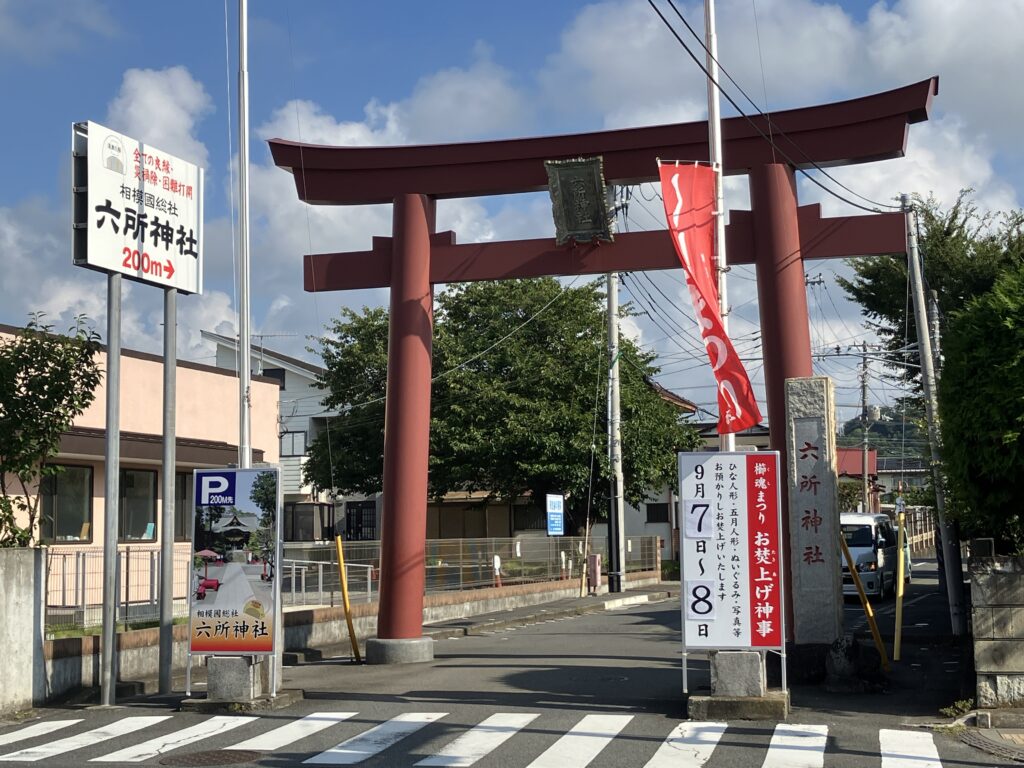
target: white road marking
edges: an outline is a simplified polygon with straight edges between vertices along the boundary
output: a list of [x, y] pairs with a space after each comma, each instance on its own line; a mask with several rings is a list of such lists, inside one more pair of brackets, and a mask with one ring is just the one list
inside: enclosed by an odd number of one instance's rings
[[684, 722], [677, 726], [644, 768], [699, 768], [707, 763], [727, 727], [727, 723], [709, 722]]
[[461, 767], [470, 766], [488, 754], [539, 716], [535, 713], [498, 713], [489, 717], [459, 737], [435, 754], [418, 762], [415, 766], [429, 767]]
[[584, 768], [604, 749], [633, 718], [633, 716], [601, 715], [587, 715], [566, 734], [530, 764], [529, 768]]
[[256, 722], [259, 718], [244, 716], [216, 716], [198, 724], [136, 744], [97, 758], [93, 758], [90, 762], [140, 762], [228, 731], [248, 723]]
[[782, 724], [775, 727], [762, 768], [822, 768], [824, 764], [824, 753], [827, 739], [828, 727], [823, 725], [798, 725]]
[[249, 739], [230, 746], [224, 749], [235, 750], [271, 751], [288, 745], [292, 743], [352, 717], [359, 713], [353, 712], [321, 712], [311, 714]]
[[882, 768], [941, 768], [941, 764], [932, 734], [919, 731], [905, 731], [884, 729], [879, 731], [879, 737]]
[[306, 760], [303, 764], [342, 765], [351, 765], [356, 764], [383, 751], [403, 738], [444, 717], [448, 713], [407, 713], [398, 716], [313, 757]]
[[154, 725], [171, 717], [167, 716], [128, 717], [89, 731], [35, 747], [17, 751], [0, 757], [0, 761], [37, 761], [53, 757], [80, 748], [92, 746], [99, 742], [116, 738]]
[[19, 730], [0, 735], [0, 745], [4, 745], [32, 738], [50, 733], [83, 721], [80, 719], [70, 719], [68, 720], [54, 720], [37, 723], [26, 727]]

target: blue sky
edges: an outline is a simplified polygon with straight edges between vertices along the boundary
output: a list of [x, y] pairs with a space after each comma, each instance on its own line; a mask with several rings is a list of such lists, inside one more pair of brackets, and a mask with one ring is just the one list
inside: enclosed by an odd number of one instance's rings
[[[397, 3], [250, 0], [250, 41], [253, 328], [269, 346], [304, 356], [305, 336], [318, 333], [342, 303], [356, 306], [386, 302], [383, 291], [311, 296], [301, 291], [301, 254], [312, 251], [366, 249], [372, 236], [390, 233], [388, 207], [307, 210], [297, 202], [290, 177], [271, 165], [264, 140], [273, 136], [336, 144], [426, 143], [555, 133], [703, 119], [706, 103], [702, 76], [644, 0]], [[103, 278], [71, 265], [69, 227], [69, 131], [72, 121], [94, 119], [206, 168], [206, 291], [179, 301], [179, 355], [209, 362], [212, 351], [199, 338], [200, 329], [234, 333], [232, 164], [237, 142], [235, 95], [237, 60], [236, 1], [190, 0], [161, 4], [106, 0], [0, 0], [0, 71], [5, 107], [3, 180], [0, 190], [0, 322], [22, 324], [29, 311], [44, 311], [58, 328], [83, 311], [102, 329], [105, 319]], [[1024, 68], [1024, 51], [1016, 39], [1024, 23], [1024, 1], [900, 0], [830, 4], [813, 0], [718, 0], [721, 63], [760, 104], [777, 109], [859, 96], [940, 75], [940, 89], [931, 122], [912, 127], [907, 158], [832, 172], [860, 194], [886, 203], [902, 191], [932, 194], [948, 204], [962, 187], [973, 187], [983, 210], [1018, 208], [1024, 183], [1024, 160], [1016, 134], [1024, 118], [1024, 96], [1014, 83]], [[654, 272], [649, 277], [679, 305], [659, 307], [656, 323], [639, 317], [627, 329], [662, 354], [664, 384], [714, 411], [711, 383], [692, 349], [696, 334], [679, 276]], [[460, 242], [549, 235], [550, 207], [542, 195], [444, 202], [439, 209], [439, 226], [457, 230]], [[871, 339], [835, 282], [836, 263], [807, 264], [808, 274], [822, 274], [826, 285], [809, 289], [812, 340], [817, 348]], [[739, 268], [730, 283], [734, 336], [757, 384], [760, 370], [755, 283]], [[160, 291], [135, 284], [125, 294], [125, 346], [160, 351]], [[835, 376], [845, 417], [856, 399], [853, 360], [824, 360], [816, 372]], [[660, 227], [657, 201], [632, 207], [629, 225], [636, 230]], [[828, 215], [849, 212], [844, 204], [801, 181], [801, 203], [821, 201]], [[726, 204], [737, 209], [748, 205], [743, 178], [729, 180]], [[698, 31], [703, 27], [700, 3], [677, 3]], [[894, 395], [875, 378], [870, 399], [884, 402]], [[625, 285], [624, 298], [641, 303], [642, 282]], [[665, 339], [664, 327], [685, 327], [690, 338]]]

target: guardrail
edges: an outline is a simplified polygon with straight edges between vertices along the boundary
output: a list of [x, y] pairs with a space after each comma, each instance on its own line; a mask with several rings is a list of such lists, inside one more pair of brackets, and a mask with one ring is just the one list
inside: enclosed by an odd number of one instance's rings
[[[538, 537], [427, 540], [425, 556], [425, 592], [458, 591], [513, 584], [579, 578], [585, 568], [583, 537]], [[341, 600], [335, 545], [286, 543], [282, 570], [282, 590], [284, 604], [288, 606], [339, 605]], [[366, 542], [344, 542], [343, 547], [351, 600], [373, 600], [380, 559], [380, 541]], [[657, 562], [658, 537], [626, 537], [626, 573], [654, 570]], [[603, 539], [590, 542], [589, 553], [602, 555], [603, 570], [607, 571], [607, 542]]]
[[[468, 590], [501, 585], [579, 578], [584, 567], [584, 540], [580, 537], [525, 536], [516, 538], [460, 539], [427, 540], [425, 551], [425, 592]], [[103, 552], [101, 548], [53, 547], [47, 553], [45, 629], [49, 637], [102, 625], [103, 586]], [[283, 606], [340, 605], [341, 595], [335, 544], [285, 543], [283, 563], [274, 573], [281, 581]], [[117, 622], [138, 623], [160, 620], [159, 594], [160, 552], [158, 545], [138, 546], [124, 545], [118, 551]], [[359, 603], [375, 600], [379, 589], [380, 541], [354, 542], [343, 543], [350, 599]], [[174, 618], [187, 617], [192, 566], [190, 545], [177, 543], [174, 553]], [[657, 537], [627, 537], [626, 572], [651, 571], [657, 566]], [[607, 548], [605, 539], [590, 542], [589, 553], [600, 554], [607, 572]]]

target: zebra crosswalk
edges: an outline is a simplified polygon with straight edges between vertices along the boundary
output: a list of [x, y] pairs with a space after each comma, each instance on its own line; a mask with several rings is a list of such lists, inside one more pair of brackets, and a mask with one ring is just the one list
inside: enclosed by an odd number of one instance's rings
[[[379, 722], [352, 711], [316, 712], [282, 722], [280, 717], [224, 716], [127, 715], [90, 729], [81, 718], [42, 721], [0, 732], [0, 762], [60, 762], [59, 757], [74, 763], [157, 763], [169, 753], [224, 751], [226, 762], [231, 762], [229, 750], [275, 754], [275, 763], [344, 766], [384, 760], [387, 765], [410, 765], [419, 768], [467, 768], [500, 753], [502, 766], [520, 765], [524, 768], [587, 768], [621, 737], [645, 751], [629, 764], [649, 768], [716, 768], [720, 765], [768, 768], [827, 768], [831, 759], [846, 767], [850, 756], [829, 742], [835, 738], [827, 725], [784, 723], [773, 726], [731, 725], [725, 722], [681, 722], [664, 735], [630, 734], [634, 714], [586, 714], [572, 718], [573, 723], [563, 730], [553, 729], [540, 712], [496, 712], [473, 724], [429, 730], [443, 724], [448, 712], [405, 712]], [[857, 746], [858, 764], [878, 768], [943, 768], [934, 735], [922, 730], [882, 729], [870, 733], [871, 747]], [[499, 749], [522, 733], [533, 737], [526, 749]], [[402, 742], [418, 734], [414, 749], [403, 750]], [[521, 763], [509, 763], [509, 755], [522, 756]], [[751, 734], [762, 742], [750, 742]], [[738, 738], [729, 739], [733, 728]]]

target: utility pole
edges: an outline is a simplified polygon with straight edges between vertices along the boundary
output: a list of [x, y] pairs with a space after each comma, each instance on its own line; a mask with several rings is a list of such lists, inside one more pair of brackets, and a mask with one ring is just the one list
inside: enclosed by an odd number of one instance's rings
[[861, 346], [862, 358], [861, 387], [861, 402], [862, 412], [861, 416], [862, 436], [862, 511], [867, 514], [871, 511], [869, 507], [870, 500], [869, 479], [869, 462], [868, 435], [869, 421], [867, 400], [868, 388], [868, 372], [867, 343], [863, 341]]
[[611, 541], [609, 570], [609, 592], [623, 592], [625, 588], [625, 539], [620, 402], [619, 371], [618, 288], [618, 273], [612, 272], [607, 274], [609, 377], [609, 458], [612, 475], [611, 488], [611, 511], [609, 526]]
[[910, 275], [923, 388], [925, 397], [933, 481], [936, 495], [936, 512], [941, 539], [952, 635], [959, 637], [966, 633], [962, 564], [958, 538], [946, 515], [942, 472], [940, 463], [941, 453], [940, 435], [938, 425], [936, 381], [931, 341], [926, 313], [924, 288], [919, 257], [916, 227], [916, 214], [910, 204], [909, 195], [903, 194], [901, 198], [902, 207], [906, 215], [908, 270]]

